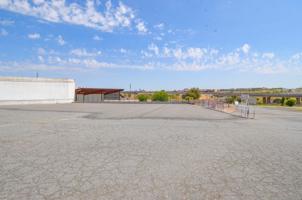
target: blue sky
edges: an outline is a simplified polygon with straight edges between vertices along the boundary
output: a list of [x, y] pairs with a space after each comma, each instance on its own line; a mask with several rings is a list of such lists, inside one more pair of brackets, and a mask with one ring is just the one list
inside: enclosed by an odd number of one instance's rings
[[0, 76], [35, 76], [37, 71], [41, 77], [63, 77], [75, 79], [78, 86], [87, 87], [114, 87], [128, 89], [131, 82], [133, 89], [179, 89], [191, 87], [210, 88], [275, 87], [285, 87], [289, 88], [302, 87], [302, 28], [301, 24], [302, 16], [302, 2], [297, 0], [284, 1], [280, 0], [222, 0], [155, 0], [151, 1], [143, 0], [101, 1], [103, 0], [74, 1], [52, 0], [48, 1], [38, 0], [0, 0]]

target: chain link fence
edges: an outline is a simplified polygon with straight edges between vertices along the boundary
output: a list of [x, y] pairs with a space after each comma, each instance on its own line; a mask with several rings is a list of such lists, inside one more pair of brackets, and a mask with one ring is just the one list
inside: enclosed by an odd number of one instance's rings
[[249, 119], [254, 119], [255, 117], [255, 107], [247, 104], [237, 104], [237, 105], [225, 103], [225, 101], [216, 99], [210, 99], [206, 100], [202, 100], [194, 103], [197, 104], [198, 104], [208, 109], [214, 110], [227, 113]]

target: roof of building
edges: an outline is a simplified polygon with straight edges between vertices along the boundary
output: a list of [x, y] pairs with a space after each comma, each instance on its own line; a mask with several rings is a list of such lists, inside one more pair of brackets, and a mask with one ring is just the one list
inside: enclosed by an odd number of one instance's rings
[[72, 83], [76, 82], [72, 79], [68, 79], [54, 78], [47, 78], [37, 77], [39, 78], [35, 77], [0, 77], [0, 81], [7, 82], [72, 82]]
[[100, 88], [79, 88], [75, 90], [76, 94], [81, 94], [85, 95], [92, 94], [109, 94], [117, 92], [120, 92], [124, 90], [122, 89], [116, 89]]

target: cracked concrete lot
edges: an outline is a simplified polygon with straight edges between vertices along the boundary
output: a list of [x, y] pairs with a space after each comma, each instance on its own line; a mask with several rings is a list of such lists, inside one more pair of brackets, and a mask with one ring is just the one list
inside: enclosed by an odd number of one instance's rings
[[6, 106], [0, 107], [0, 199], [119, 199], [240, 199], [302, 200], [302, 113], [258, 108], [255, 120], [248, 120], [190, 105], [126, 104], [63, 104], [61, 105], [40, 105]]

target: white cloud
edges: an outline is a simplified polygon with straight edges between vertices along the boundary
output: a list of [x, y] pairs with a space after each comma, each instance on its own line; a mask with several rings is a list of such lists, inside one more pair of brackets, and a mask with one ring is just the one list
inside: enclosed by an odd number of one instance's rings
[[115, 63], [99, 61], [95, 59], [83, 59], [85, 60], [81, 60], [79, 64], [87, 69], [94, 69], [111, 68], [115, 69], [122, 68], [133, 69], [144, 70], [148, 70], [152, 69], [152, 67], [146, 64], [141, 65], [133, 64], [127, 65], [129, 64], [122, 63], [124, 64], [119, 63]]
[[161, 23], [157, 24], [153, 27], [156, 29], [163, 30], [165, 25], [163, 24], [165, 23]]
[[239, 53], [237, 52], [232, 52], [228, 53], [219, 57], [217, 60], [217, 63], [223, 66], [233, 66], [239, 63], [240, 63], [241, 59]]
[[[41, 49], [38, 50], [38, 61], [53, 66], [61, 66], [75, 68], [81, 67], [90, 70], [102, 68], [124, 68], [145, 70], [146, 69], [155, 69], [181, 71], [197, 71], [208, 70], [231, 71], [265, 74], [279, 74], [292, 72], [297, 73], [302, 73], [302, 53], [297, 53], [287, 59], [278, 58], [273, 52], [267, 52], [249, 51], [247, 55], [243, 52], [242, 47], [236, 48], [232, 51], [224, 51], [212, 48], [192, 47], [172, 47], [167, 44], [163, 46], [153, 43], [151, 43], [144, 49], [139, 52], [141, 55], [140, 57], [133, 52], [128, 56], [135, 56], [135, 59], [129, 59], [119, 55], [118, 59], [114, 58], [114, 62], [110, 62], [111, 58], [109, 56], [109, 63], [106, 56], [106, 54], [99, 58], [100, 52], [93, 50], [94, 51], [79, 48], [70, 50], [69, 56], [56, 54], [51, 54]], [[129, 51], [121, 47], [115, 52], [126, 53]]]
[[82, 64], [86, 67], [95, 69], [100, 68], [115, 68], [116, 66], [115, 64], [104, 62], [98, 61], [94, 59], [84, 59], [86, 60], [82, 60]]
[[43, 48], [38, 48], [37, 52], [39, 56], [40, 55], [45, 55], [46, 54], [46, 50]]
[[175, 49], [171, 51], [173, 56], [177, 59], [180, 60], [183, 58], [183, 52], [181, 48], [176, 48], [178, 49]]
[[93, 38], [93, 40], [100, 41], [101, 39], [102, 38], [97, 35], [96, 34]]
[[44, 3], [44, 0], [33, 0], [33, 3], [36, 5], [40, 5]]
[[250, 48], [251, 48], [249, 44], [244, 44], [241, 48], [242, 51], [246, 54], [248, 54], [250, 50]]
[[79, 59], [73, 58], [63, 59], [59, 57], [53, 57], [46, 60], [40, 61], [38, 56], [39, 63], [23, 62], [0, 62], [0, 71], [6, 71], [4, 72], [11, 71], [84, 71], [101, 69], [106, 68], [111, 68], [116, 69], [123, 68], [141, 70], [149, 70], [154, 68], [148, 64], [143, 64], [139, 65], [137, 64], [133, 64], [127, 65], [119, 63], [113, 63], [109, 62], [99, 61], [95, 59]]
[[170, 56], [170, 49], [166, 47], [164, 47], [163, 50], [163, 56], [166, 57]]
[[302, 58], [302, 53], [298, 53], [294, 54], [291, 58], [291, 61], [296, 62], [296, 61], [300, 61]]
[[271, 52], [267, 53], [263, 53], [262, 56], [263, 58], [272, 59], [275, 57], [275, 54]]
[[159, 55], [159, 50], [158, 46], [157, 46], [153, 43], [152, 43], [148, 46], [148, 50], [153, 51], [155, 55]]
[[39, 33], [31, 33], [33, 34], [28, 34], [28, 38], [34, 40], [40, 39], [40, 37], [41, 37]]
[[208, 68], [208, 66], [196, 63], [191, 63], [180, 62], [176, 63], [171, 66], [170, 65], [170, 70], [183, 71], [199, 71], [204, 70]]
[[44, 62], [44, 58], [42, 56], [38, 56], [38, 60], [41, 62]]
[[[0, 25], [4, 26], [8, 26], [13, 24], [16, 23], [12, 20], [8, 20], [4, 19], [5, 20], [0, 20]], [[0, 0], [0, 1], [1, 1], [2, 0]]]
[[5, 29], [1, 29], [0, 32], [0, 36], [7, 36], [8, 34], [8, 33]]
[[168, 47], [167, 44], [162, 48], [153, 43], [151, 43], [146, 50], [142, 50], [141, 53], [143, 55], [142, 59], [146, 59], [150, 62], [155, 63], [157, 68], [161, 68], [179, 71], [199, 71], [208, 69], [229, 71], [232, 70], [244, 72], [251, 72], [265, 74], [287, 73], [290, 71], [302, 72], [302, 53], [295, 54], [287, 59], [277, 58], [273, 52], [250, 52], [250, 45], [244, 45], [232, 51], [226, 52], [219, 51], [218, 49], [194, 47], [182, 48], [178, 47], [174, 48]]
[[255, 72], [262, 74], [280, 74], [288, 72], [288, 68], [285, 67], [281, 64], [277, 64], [274, 66], [270, 65], [266, 65], [260, 66], [255, 68]]
[[83, 70], [92, 70], [106, 68], [110, 68], [117, 69], [121, 68], [136, 69], [142, 70], [151, 69], [151, 66], [149, 66], [145, 64], [141, 65], [133, 64], [125, 64], [125, 62], [121, 63], [115, 62], [117, 63], [102, 61], [98, 60], [94, 58], [73, 58], [49, 57], [48, 62], [48, 64], [53, 66], [56, 65], [64, 66], [66, 68], [72, 68], [76, 69], [80, 68]]
[[[205, 70], [230, 71], [234, 71], [250, 73], [269, 74], [302, 73], [302, 53], [297, 53], [287, 58], [281, 58], [272, 52], [262, 52], [253, 50], [249, 50], [247, 54], [242, 50], [242, 46], [230, 51], [219, 50], [214, 48], [193, 47], [181, 47], [175, 44], [172, 47], [167, 44], [162, 45], [151, 43], [144, 49], [138, 52], [131, 51], [127, 56], [121, 56], [120, 53], [127, 53], [129, 50], [122, 48], [114, 50], [119, 56], [116, 55], [107, 57], [107, 54], [102, 55], [96, 50], [88, 50], [84, 48], [71, 49], [68, 54], [64, 53], [62, 54], [41, 48], [37, 49], [37, 53], [36, 62], [40, 64], [43, 63], [42, 68], [47, 66], [51, 67], [55, 66], [59, 66], [65, 69], [75, 69], [92, 70], [102, 68], [119, 68], [138, 69], [142, 70], [151, 69], [182, 71], [200, 71]], [[12, 63], [0, 65], [0, 70], [8, 69], [14, 70], [6, 67], [13, 66]], [[16, 68], [22, 69], [21, 62]], [[37, 66], [34, 62], [33, 67]], [[24, 65], [30, 68], [29, 65]]]
[[77, 48], [79, 49], [74, 49], [70, 51], [70, 54], [78, 57], [93, 57], [101, 55], [101, 51], [91, 52], [89, 52], [85, 49], [81, 49]]
[[60, 55], [60, 53], [52, 49], [48, 49], [42, 48], [41, 47], [36, 50], [38, 51], [36, 51], [38, 56], [44, 56], [42, 57], [49, 56]]
[[164, 47], [163, 50], [162, 56], [165, 57], [171, 57], [179, 60], [186, 59], [193, 59], [200, 60], [207, 52], [208, 54], [208, 50], [204, 48], [199, 48], [191, 47], [186, 49], [178, 48], [172, 48]]
[[60, 34], [57, 38], [57, 41], [60, 46], [62, 46], [66, 44], [66, 42]]
[[140, 53], [142, 54], [143, 58], [149, 58], [153, 56], [153, 54], [147, 51], [142, 50]]
[[121, 47], [120, 52], [124, 54], [127, 53], [127, 50], [123, 48], [122, 49]]
[[49, 56], [48, 58], [48, 62], [55, 64], [56, 63], [61, 63], [64, 64], [60, 61], [62, 61], [61, 57], [57, 56]]
[[187, 54], [186, 57], [187, 57], [195, 59], [201, 59], [203, 56], [207, 51], [206, 49], [196, 48], [190, 48], [187, 50]]
[[139, 33], [143, 34], [147, 33], [148, 30], [145, 25], [144, 22], [141, 21], [137, 23], [136, 27]]
[[84, 26], [107, 32], [111, 32], [115, 29], [122, 28], [130, 28], [132, 24], [136, 25], [140, 33], [141, 32], [146, 32], [147, 28], [145, 26], [143, 21], [135, 16], [135, 13], [132, 8], [128, 6], [121, 2], [114, 6], [112, 4], [110, 0], [106, 2], [102, 12], [99, 11], [101, 10], [98, 6], [102, 5], [98, 1], [88, 0], [84, 1], [84, 6], [79, 4], [75, 2], [69, 3], [64, 0], [51, 0], [47, 1], [39, 0], [33, 0], [32, 2], [27, 0], [2, 0], [0, 4], [0, 8], [14, 12], [32, 16], [48, 21], [58, 23], [65, 23]]

